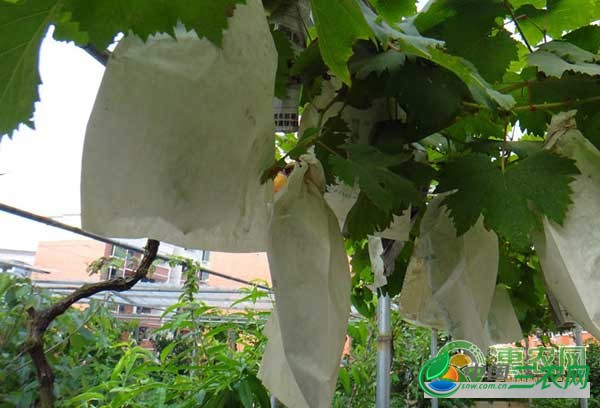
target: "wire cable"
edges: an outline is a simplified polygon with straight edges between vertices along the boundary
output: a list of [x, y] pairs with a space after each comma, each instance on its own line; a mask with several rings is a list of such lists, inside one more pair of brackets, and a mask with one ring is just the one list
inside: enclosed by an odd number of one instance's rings
[[[83, 229], [60, 222], [47, 217], [41, 216], [0, 202], [0, 211], [43, 224], [89, 238], [102, 242], [129, 250], [133, 252], [143, 254], [145, 249], [138, 247], [83, 230]], [[205, 268], [200, 265], [200, 270], [208, 274], [232, 281], [250, 286], [259, 288], [270, 292], [271, 288], [239, 278], [231, 276]], [[156, 258], [165, 261], [171, 261], [172, 258], [159, 254]]]

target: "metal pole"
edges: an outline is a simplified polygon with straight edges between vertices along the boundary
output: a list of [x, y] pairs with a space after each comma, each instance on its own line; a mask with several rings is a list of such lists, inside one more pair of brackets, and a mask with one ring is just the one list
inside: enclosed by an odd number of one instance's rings
[[[577, 346], [581, 346], [583, 345], [582, 336], [582, 329], [581, 325], [578, 324], [580, 323], [575, 323], [574, 332], [575, 338], [575, 342]], [[584, 398], [580, 399], [580, 407], [583, 408], [587, 408], [588, 406], [588, 400]]]
[[271, 395], [270, 398], [270, 407], [273, 408], [277, 408], [277, 401], [274, 395]]
[[[437, 328], [436, 330], [435, 328], [431, 330], [431, 343], [430, 350], [431, 352], [430, 357], [432, 358], [436, 356], [438, 351], [437, 332]], [[431, 407], [434, 408], [438, 408], [438, 402], [439, 402], [437, 398], [432, 398], [431, 401]]]
[[376, 389], [376, 408], [390, 408], [390, 393], [391, 377], [390, 373], [391, 365], [391, 343], [392, 339], [391, 332], [391, 305], [389, 295], [380, 294], [378, 299], [377, 310], [378, 333], [377, 344], [377, 366]]

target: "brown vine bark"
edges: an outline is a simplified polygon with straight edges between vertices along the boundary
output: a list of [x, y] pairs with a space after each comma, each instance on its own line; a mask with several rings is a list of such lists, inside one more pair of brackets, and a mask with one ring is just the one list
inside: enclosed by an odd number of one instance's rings
[[24, 344], [23, 350], [29, 354], [36, 369], [36, 374], [40, 389], [40, 408], [52, 408], [55, 402], [54, 387], [54, 376], [52, 368], [46, 357], [44, 347], [44, 334], [53, 320], [65, 312], [72, 305], [82, 299], [87, 298], [104, 291], [115, 291], [119, 292], [129, 290], [139, 281], [146, 276], [157, 255], [159, 242], [155, 240], [149, 239], [146, 245], [143, 257], [133, 276], [125, 278], [121, 277], [105, 281], [83, 285], [72, 293], [43, 310], [27, 309], [30, 317], [28, 336]]

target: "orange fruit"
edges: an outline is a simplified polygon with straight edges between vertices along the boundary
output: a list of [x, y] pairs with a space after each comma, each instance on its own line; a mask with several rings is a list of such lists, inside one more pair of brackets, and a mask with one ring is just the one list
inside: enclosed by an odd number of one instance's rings
[[274, 192], [276, 193], [282, 189], [287, 183], [287, 177], [284, 173], [280, 172], [279, 172], [275, 178], [274, 181]]

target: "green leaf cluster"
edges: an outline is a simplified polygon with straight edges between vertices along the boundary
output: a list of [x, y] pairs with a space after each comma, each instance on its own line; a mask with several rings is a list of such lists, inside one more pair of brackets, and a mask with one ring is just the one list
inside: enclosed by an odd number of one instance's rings
[[569, 183], [573, 180], [573, 176], [579, 173], [574, 161], [554, 155], [546, 151], [540, 151], [511, 164], [504, 170], [499, 167], [497, 161], [492, 161], [490, 157], [482, 154], [471, 154], [446, 165], [441, 173], [438, 188], [439, 192], [454, 192], [442, 201], [448, 208], [460, 235], [465, 232], [483, 215], [485, 225], [504, 237], [518, 247], [527, 247], [530, 242], [530, 232], [541, 225], [541, 213], [561, 225], [567, 209], [571, 203]]

